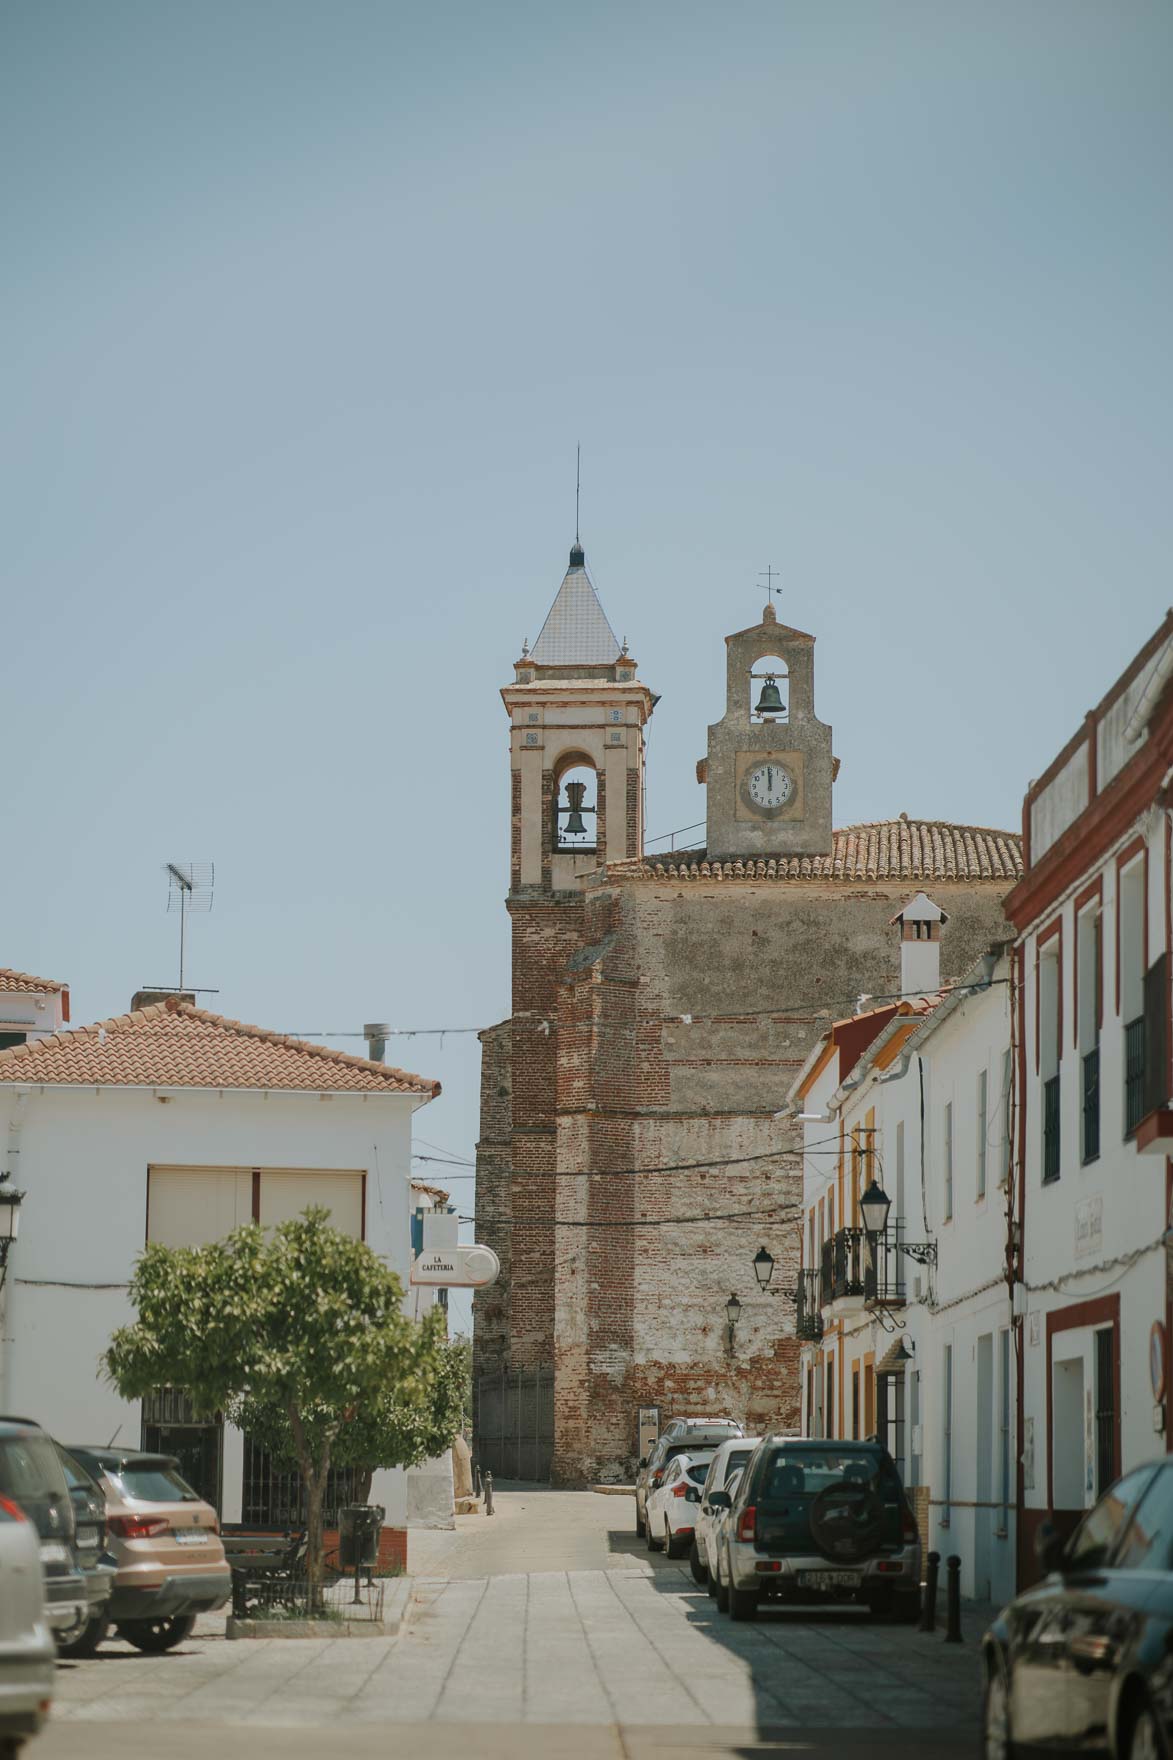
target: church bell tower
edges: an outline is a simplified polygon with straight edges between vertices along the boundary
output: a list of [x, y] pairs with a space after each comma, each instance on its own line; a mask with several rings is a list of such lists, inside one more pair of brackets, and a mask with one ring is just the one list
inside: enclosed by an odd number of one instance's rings
[[501, 692], [510, 720], [512, 804], [510, 896], [580, 890], [597, 867], [643, 854], [645, 727], [658, 698], [638, 680], [636, 661], [615, 637], [588, 573], [583, 548], [577, 540], [570, 551], [569, 566], [535, 644], [515, 664], [515, 681]]
[[708, 758], [697, 768], [707, 790], [707, 854], [710, 860], [829, 853], [832, 847], [832, 785], [838, 766], [831, 752], [832, 730], [814, 714], [814, 636], [779, 623], [772, 603], [766, 606], [761, 623], [727, 637], [727, 697], [724, 718], [708, 727]]

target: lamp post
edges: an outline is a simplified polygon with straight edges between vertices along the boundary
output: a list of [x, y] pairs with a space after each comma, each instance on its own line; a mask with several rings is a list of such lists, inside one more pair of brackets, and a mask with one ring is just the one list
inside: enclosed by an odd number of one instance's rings
[[775, 1262], [773, 1257], [763, 1245], [755, 1256], [753, 1262], [753, 1268], [759, 1289], [765, 1291], [769, 1286], [773, 1273]]
[[[886, 1230], [891, 1201], [873, 1178], [859, 1201], [865, 1230], [872, 1239], [873, 1249], [877, 1238]], [[906, 1254], [920, 1264], [937, 1264], [937, 1246], [935, 1241], [921, 1242], [908, 1242], [898, 1239], [892, 1243], [896, 1250]]]
[[19, 1232], [19, 1215], [24, 1193], [13, 1189], [9, 1183], [0, 1183], [0, 1288], [5, 1280], [9, 1251]]
[[732, 1293], [726, 1304], [726, 1314], [728, 1330], [728, 1344], [729, 1354], [733, 1353], [735, 1329], [739, 1320], [742, 1306], [736, 1293]]

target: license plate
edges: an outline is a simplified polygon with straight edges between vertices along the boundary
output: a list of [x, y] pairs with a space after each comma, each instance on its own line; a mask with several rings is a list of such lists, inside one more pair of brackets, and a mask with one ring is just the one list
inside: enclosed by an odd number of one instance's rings
[[204, 1531], [196, 1529], [176, 1531], [175, 1538], [178, 1545], [189, 1545], [203, 1544], [209, 1536]]
[[88, 1549], [98, 1545], [99, 1532], [98, 1527], [94, 1525], [80, 1525], [76, 1531], [76, 1540], [79, 1547]]
[[62, 1542], [45, 1542], [40, 1545], [40, 1558], [42, 1563], [53, 1564], [64, 1564], [68, 1565], [71, 1561], [68, 1547]]
[[818, 1590], [843, 1589], [857, 1589], [863, 1580], [859, 1573], [844, 1571], [807, 1571], [796, 1574], [798, 1585], [803, 1588]]

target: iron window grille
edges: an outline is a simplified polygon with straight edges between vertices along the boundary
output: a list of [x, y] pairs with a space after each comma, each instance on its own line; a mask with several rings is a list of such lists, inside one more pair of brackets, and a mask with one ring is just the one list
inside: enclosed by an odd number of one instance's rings
[[1055, 1075], [1043, 1083], [1043, 1181], [1048, 1183], [1058, 1179], [1060, 1172], [1060, 1077]]

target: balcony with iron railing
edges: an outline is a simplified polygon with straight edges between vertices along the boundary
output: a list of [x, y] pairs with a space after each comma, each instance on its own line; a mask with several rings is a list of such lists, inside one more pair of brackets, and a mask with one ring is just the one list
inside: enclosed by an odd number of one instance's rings
[[820, 1272], [815, 1269], [806, 1269], [799, 1272], [796, 1294], [796, 1319], [795, 1324], [796, 1336], [801, 1340], [811, 1341], [821, 1339], [824, 1329], [820, 1306]]
[[903, 1259], [899, 1246], [902, 1223], [898, 1220], [874, 1238], [862, 1227], [842, 1228], [823, 1245], [819, 1284], [819, 1299], [823, 1310], [840, 1300], [855, 1299], [862, 1303], [877, 1301], [886, 1304], [904, 1300]]

